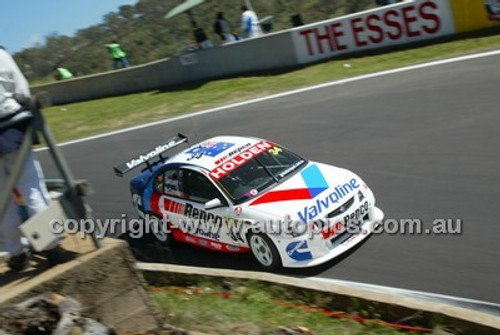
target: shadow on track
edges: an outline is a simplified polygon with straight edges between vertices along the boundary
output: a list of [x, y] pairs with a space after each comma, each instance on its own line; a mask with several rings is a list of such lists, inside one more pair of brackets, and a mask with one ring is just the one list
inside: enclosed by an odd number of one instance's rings
[[[165, 263], [181, 265], [201, 267], [220, 268], [235, 270], [252, 271], [264, 271], [255, 259], [251, 253], [235, 254], [218, 252], [205, 249], [174, 241], [168, 246], [162, 244], [154, 239], [154, 237], [150, 237], [143, 239], [127, 239], [135, 258], [140, 262], [157, 263]], [[277, 274], [296, 277], [308, 277], [317, 276], [322, 273], [342, 262], [368, 241], [372, 237], [370, 236], [359, 244], [340, 256], [324, 264], [310, 268], [283, 268], [277, 271]]]

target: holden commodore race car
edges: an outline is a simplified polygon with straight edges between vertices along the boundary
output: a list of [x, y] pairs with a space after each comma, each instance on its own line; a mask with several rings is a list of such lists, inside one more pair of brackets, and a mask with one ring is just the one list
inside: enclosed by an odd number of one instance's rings
[[164, 244], [174, 240], [222, 252], [235, 253], [251, 252], [259, 263], [268, 271], [281, 267], [312, 267], [328, 261], [352, 248], [368, 236], [383, 219], [383, 212], [376, 207], [373, 193], [360, 177], [348, 170], [308, 160], [273, 142], [257, 138], [230, 136], [215, 137], [190, 147], [171, 157], [164, 156], [166, 152], [188, 141], [186, 136], [179, 134], [167, 142], [114, 168], [116, 175], [121, 176], [140, 166], [146, 167], [129, 182], [133, 203], [140, 217], [152, 216], [160, 219], [160, 227], [151, 230], [156, 238]]

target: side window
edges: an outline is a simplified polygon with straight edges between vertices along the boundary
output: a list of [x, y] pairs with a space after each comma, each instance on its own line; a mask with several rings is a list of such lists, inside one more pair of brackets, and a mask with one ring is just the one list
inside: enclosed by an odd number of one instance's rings
[[186, 185], [187, 199], [197, 202], [204, 203], [213, 199], [218, 198], [224, 202], [224, 198], [214, 185], [208, 180], [205, 176], [198, 172], [187, 170], [185, 170], [185, 181]]
[[185, 198], [186, 197], [184, 189], [183, 180], [183, 171], [179, 169], [170, 169], [157, 176], [154, 185], [156, 193], [157, 192], [168, 195], [181, 198]]

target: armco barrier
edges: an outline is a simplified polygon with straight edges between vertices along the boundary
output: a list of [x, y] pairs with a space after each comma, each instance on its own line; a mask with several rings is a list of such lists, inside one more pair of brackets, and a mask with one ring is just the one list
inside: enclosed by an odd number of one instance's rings
[[246, 73], [279, 69], [314, 62], [344, 54], [422, 41], [471, 30], [483, 28], [496, 24], [490, 18], [500, 18], [500, 7], [497, 0], [484, 0], [490, 5], [486, 6], [483, 0], [407, 0], [399, 3], [307, 25], [267, 35], [257, 38], [161, 60], [130, 68], [77, 78], [66, 81], [32, 87], [33, 92], [47, 91], [50, 95], [54, 105], [171, 87], [187, 83], [240, 75]]

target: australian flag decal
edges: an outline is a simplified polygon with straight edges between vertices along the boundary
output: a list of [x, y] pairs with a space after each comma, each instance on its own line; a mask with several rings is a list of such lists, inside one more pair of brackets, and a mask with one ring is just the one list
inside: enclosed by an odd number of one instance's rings
[[222, 142], [204, 142], [204, 143], [192, 148], [185, 153], [196, 155], [204, 155], [212, 157], [214, 157], [226, 150], [234, 145], [234, 143]]

